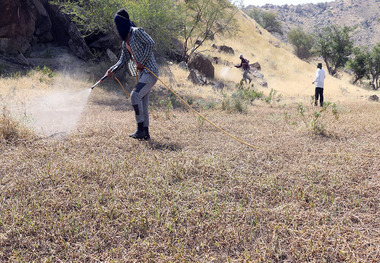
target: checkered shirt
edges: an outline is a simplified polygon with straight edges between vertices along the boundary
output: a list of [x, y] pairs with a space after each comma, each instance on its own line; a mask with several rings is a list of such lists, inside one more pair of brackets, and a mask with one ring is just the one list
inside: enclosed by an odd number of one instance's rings
[[[135, 59], [139, 63], [151, 70], [154, 74], [158, 75], [159, 73], [158, 67], [153, 53], [153, 49], [155, 44], [153, 39], [141, 28], [136, 27], [132, 27], [130, 33], [129, 43]], [[122, 52], [119, 61], [115, 65], [110, 68], [114, 73], [121, 69], [125, 64], [128, 74], [131, 76], [136, 76], [137, 72], [136, 65], [133, 58], [127, 49], [125, 40], [122, 43]], [[143, 69], [144, 73], [149, 73], [148, 69]]]

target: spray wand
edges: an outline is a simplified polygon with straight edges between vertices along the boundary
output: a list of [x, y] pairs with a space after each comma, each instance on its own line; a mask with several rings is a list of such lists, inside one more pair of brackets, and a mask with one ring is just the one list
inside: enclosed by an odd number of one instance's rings
[[104, 81], [102, 80], [104, 80], [109, 76], [106, 74], [92, 86], [91, 89], [93, 89], [102, 82]]
[[[108, 77], [109, 77], [108, 73], [106, 73], [103, 77], [94, 84], [91, 88], [91, 90], [95, 88], [98, 85], [104, 80]], [[131, 95], [126, 91], [124, 87], [121, 83], [119, 79], [115, 76], [114, 77], [115, 79], [119, 84], [127, 96], [130, 97]]]

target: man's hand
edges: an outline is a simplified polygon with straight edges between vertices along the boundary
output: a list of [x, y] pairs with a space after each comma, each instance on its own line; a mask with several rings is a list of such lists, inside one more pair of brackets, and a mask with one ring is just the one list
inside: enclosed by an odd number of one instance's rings
[[143, 64], [139, 63], [137, 63], [137, 70], [140, 71], [141, 71], [145, 68]]
[[113, 71], [110, 69], [109, 69], [106, 74], [108, 78], [109, 77], [113, 77]]

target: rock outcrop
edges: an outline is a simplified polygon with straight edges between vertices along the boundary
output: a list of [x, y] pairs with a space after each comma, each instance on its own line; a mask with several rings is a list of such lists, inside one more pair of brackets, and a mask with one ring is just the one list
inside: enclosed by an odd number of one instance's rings
[[75, 24], [70, 20], [68, 16], [60, 12], [57, 6], [52, 5], [46, 0], [2, 0], [0, 12], [0, 53], [7, 54], [24, 54], [35, 45], [51, 43], [68, 46], [75, 55], [85, 60], [89, 60], [92, 56], [91, 52], [81, 35]]
[[197, 70], [205, 76], [205, 77], [210, 78], [214, 78], [215, 73], [215, 69], [213, 65], [212, 64], [211, 60], [204, 56], [200, 54], [197, 54], [196, 56], [192, 58], [188, 65], [189, 69], [192, 69]]

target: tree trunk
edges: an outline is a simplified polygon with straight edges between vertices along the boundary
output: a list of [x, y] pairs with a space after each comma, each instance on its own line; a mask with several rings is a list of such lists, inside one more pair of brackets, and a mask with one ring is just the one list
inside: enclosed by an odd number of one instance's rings
[[355, 85], [357, 81], [358, 81], [362, 78], [357, 76], [356, 76], [353, 82], [353, 85]]

